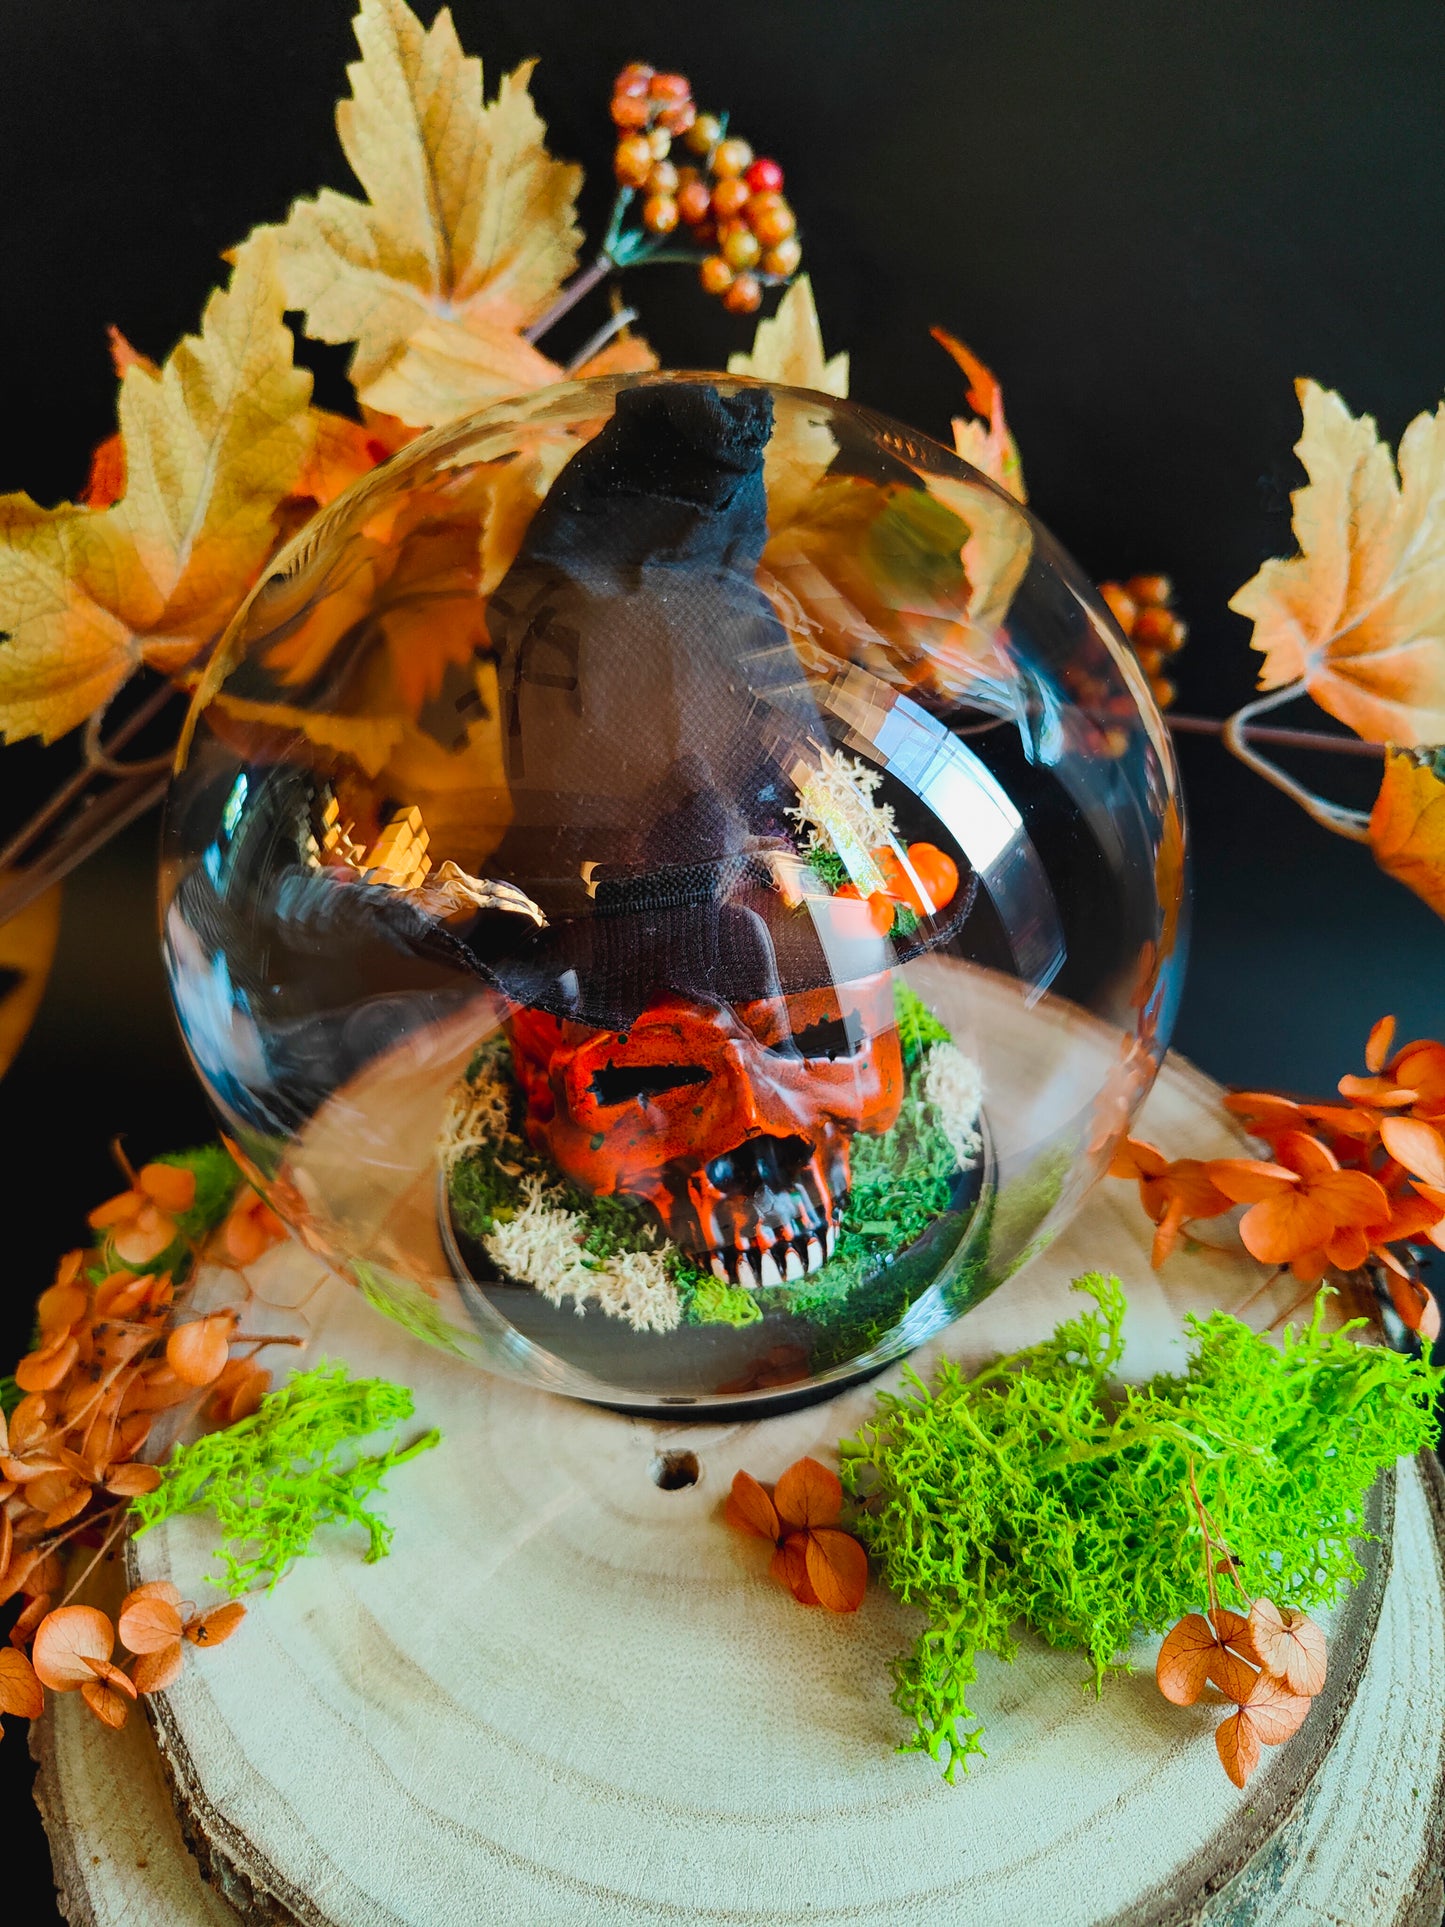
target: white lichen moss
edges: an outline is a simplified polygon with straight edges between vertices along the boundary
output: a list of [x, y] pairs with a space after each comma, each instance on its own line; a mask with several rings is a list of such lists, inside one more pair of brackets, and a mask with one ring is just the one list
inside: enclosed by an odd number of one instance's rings
[[497, 1222], [482, 1242], [495, 1263], [511, 1277], [534, 1288], [559, 1307], [570, 1297], [579, 1316], [589, 1303], [643, 1331], [667, 1332], [681, 1323], [681, 1303], [661, 1252], [654, 1250], [623, 1251], [605, 1259], [589, 1256], [581, 1246], [587, 1230], [584, 1218], [561, 1203], [555, 1189], [534, 1175], [524, 1179], [525, 1201], [510, 1220]]
[[440, 1137], [440, 1151], [444, 1168], [449, 1172], [459, 1159], [472, 1151], [498, 1144], [507, 1133], [510, 1108], [510, 1088], [498, 1069], [489, 1063], [482, 1067], [472, 1081], [463, 1080], [452, 1095], [443, 1122]]
[[981, 1152], [982, 1142], [977, 1126], [982, 1100], [981, 1075], [977, 1064], [952, 1042], [939, 1042], [928, 1048], [922, 1068], [921, 1093], [925, 1102], [932, 1108], [940, 1127], [952, 1146], [961, 1168], [971, 1165]]
[[787, 813], [807, 832], [809, 848], [838, 855], [855, 886], [866, 896], [884, 888], [885, 880], [871, 852], [897, 840], [893, 809], [874, 800], [883, 776], [857, 757], [823, 750], [819, 769], [796, 776], [800, 804]]

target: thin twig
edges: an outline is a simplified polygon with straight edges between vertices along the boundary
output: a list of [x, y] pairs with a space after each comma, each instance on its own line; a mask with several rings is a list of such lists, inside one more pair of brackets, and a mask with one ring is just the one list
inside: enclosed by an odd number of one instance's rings
[[604, 250], [589, 265], [578, 272], [563, 288], [553, 302], [534, 323], [525, 330], [522, 338], [534, 344], [544, 335], [613, 270], [615, 265], [610, 254]]
[[106, 1538], [89, 1562], [67, 1589], [61, 1601], [62, 1605], [68, 1603], [118, 1538], [124, 1533], [129, 1500], [120, 1502], [119, 1515]]
[[1234, 755], [1268, 782], [1295, 801], [1313, 820], [1334, 833], [1358, 842], [1369, 842], [1368, 814], [1334, 804], [1289, 776], [1269, 759], [1260, 755], [1250, 746], [1249, 735], [1255, 717], [1288, 703], [1304, 693], [1302, 682], [1295, 682], [1269, 692], [1234, 713], [1223, 726], [1223, 740]]
[[[1384, 746], [1354, 737], [1318, 731], [1294, 730], [1262, 725], [1250, 725], [1243, 731], [1249, 741], [1267, 743], [1280, 747], [1364, 757], [1378, 761], [1384, 756]], [[1175, 733], [1223, 737], [1228, 726], [1227, 720], [1171, 712], [1165, 715], [1166, 725]]]
[[605, 324], [595, 331], [565, 365], [565, 372], [571, 375], [593, 358], [620, 332], [639, 317], [636, 309], [624, 306], [618, 309]]

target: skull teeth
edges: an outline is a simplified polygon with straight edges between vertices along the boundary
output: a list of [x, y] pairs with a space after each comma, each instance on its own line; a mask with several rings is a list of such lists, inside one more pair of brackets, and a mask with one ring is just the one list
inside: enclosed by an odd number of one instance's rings
[[736, 1247], [714, 1250], [707, 1255], [712, 1274], [722, 1282], [736, 1285], [750, 1291], [799, 1281], [820, 1269], [836, 1247], [836, 1230], [830, 1227], [824, 1240], [817, 1237], [776, 1240], [771, 1249], [760, 1249], [754, 1255]]

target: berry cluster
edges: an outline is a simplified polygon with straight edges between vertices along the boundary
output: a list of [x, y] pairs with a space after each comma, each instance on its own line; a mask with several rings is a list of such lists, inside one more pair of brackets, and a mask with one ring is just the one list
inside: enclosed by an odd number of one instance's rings
[[[641, 218], [646, 232], [660, 239], [680, 230], [706, 250], [698, 271], [704, 291], [720, 297], [728, 311], [744, 315], [758, 310], [765, 285], [789, 280], [802, 260], [794, 213], [782, 193], [783, 171], [775, 160], [755, 156], [748, 143], [727, 133], [726, 117], [697, 113], [687, 78], [634, 63], [623, 69], [614, 85], [611, 113], [619, 134], [613, 165], [620, 188], [643, 195]], [[679, 166], [671, 157], [675, 138], [694, 159]]]
[[1122, 584], [1110, 581], [1100, 585], [1100, 592], [1134, 649], [1161, 710], [1172, 703], [1176, 693], [1174, 684], [1163, 672], [1166, 663], [1182, 649], [1187, 638], [1186, 626], [1170, 607], [1174, 590], [1169, 579], [1161, 575], [1134, 576]]

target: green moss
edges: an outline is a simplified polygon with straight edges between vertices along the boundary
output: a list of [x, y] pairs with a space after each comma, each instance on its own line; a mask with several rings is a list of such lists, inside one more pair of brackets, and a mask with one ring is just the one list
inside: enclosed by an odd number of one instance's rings
[[368, 1304], [415, 1337], [459, 1357], [470, 1356], [437, 1305], [420, 1286], [360, 1260], [353, 1260], [350, 1269], [358, 1288]]
[[520, 1175], [500, 1169], [497, 1147], [483, 1145], [458, 1159], [449, 1176], [449, 1193], [453, 1219], [459, 1231], [476, 1243], [481, 1243], [498, 1221], [509, 1222], [522, 1202], [522, 1181]]
[[363, 1455], [353, 1449], [366, 1435], [413, 1417], [411, 1392], [384, 1380], [352, 1380], [343, 1365], [321, 1363], [265, 1397], [254, 1415], [175, 1449], [162, 1470], [161, 1486], [131, 1502], [139, 1533], [171, 1517], [210, 1511], [217, 1517], [224, 1539], [217, 1556], [225, 1568], [225, 1587], [233, 1596], [263, 1584], [272, 1589], [294, 1560], [306, 1554], [318, 1529], [327, 1524], [355, 1524], [368, 1533], [367, 1562], [379, 1559], [388, 1552], [393, 1528], [366, 1504], [391, 1470], [439, 1442], [439, 1433], [430, 1430], [404, 1448], [393, 1445], [379, 1454]]
[[696, 1283], [688, 1295], [685, 1307], [687, 1322], [698, 1324], [725, 1324], [735, 1327], [743, 1327], [760, 1320], [764, 1314], [755, 1294], [709, 1274], [698, 1273]]
[[809, 867], [830, 890], [835, 892], [849, 881], [847, 869], [841, 857], [834, 851], [815, 848], [810, 850], [807, 857]]
[[0, 1378], [0, 1409], [7, 1417], [13, 1411], [23, 1395], [14, 1376], [6, 1375]]
[[1098, 1687], [1137, 1629], [1157, 1633], [1202, 1602], [1202, 1540], [1187, 1481], [1192, 1466], [1203, 1500], [1250, 1589], [1302, 1610], [1327, 1604], [1360, 1575], [1352, 1540], [1362, 1534], [1364, 1496], [1382, 1468], [1436, 1440], [1433, 1402], [1444, 1375], [1422, 1362], [1323, 1329], [1324, 1293], [1309, 1327], [1275, 1346], [1223, 1312], [1188, 1324], [1194, 1347], [1187, 1372], [1117, 1394], [1110, 1380], [1121, 1358], [1124, 1302], [1117, 1280], [1093, 1274], [1076, 1282], [1098, 1308], [1061, 1324], [1049, 1340], [970, 1377], [944, 1360], [929, 1387], [912, 1374], [910, 1391], [880, 1395], [876, 1420], [841, 1445], [845, 1486], [863, 1503], [857, 1526], [891, 1589], [928, 1617], [915, 1649], [895, 1662], [896, 1703], [915, 1725], [908, 1745], [944, 1762], [947, 1778], [982, 1745], [966, 1696], [981, 1650], [1011, 1661], [1020, 1624], [1054, 1645], [1086, 1652]]
[[951, 1042], [951, 1033], [900, 975], [896, 976], [893, 985], [896, 1022], [905, 1069], [911, 1071], [933, 1043]]

